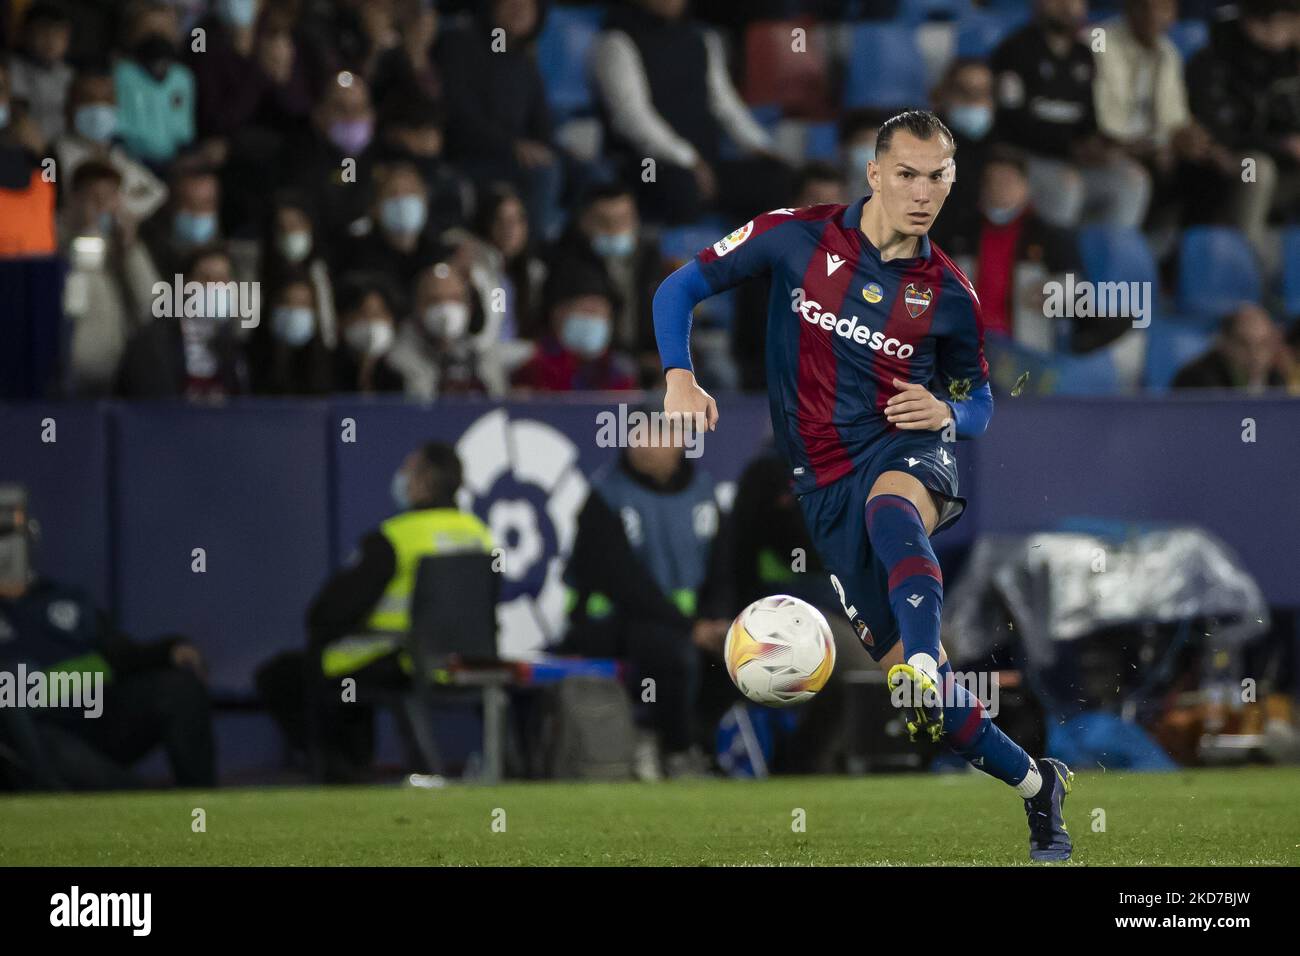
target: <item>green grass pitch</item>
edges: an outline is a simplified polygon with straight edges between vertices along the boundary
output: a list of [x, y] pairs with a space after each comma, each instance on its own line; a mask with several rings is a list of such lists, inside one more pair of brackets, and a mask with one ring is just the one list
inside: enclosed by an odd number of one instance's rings
[[[492, 787], [456, 786], [436, 791], [396, 788], [247, 789], [208, 792], [0, 797], [0, 865], [863, 865], [884, 864], [1027, 865], [1027, 832], [1021, 803], [1007, 787], [979, 774], [783, 778], [761, 782], [705, 781], [658, 784], [522, 783]], [[1065, 814], [1076, 844], [1073, 865], [1297, 865], [1300, 861], [1300, 768], [1259, 768], [1142, 775], [1099, 771], [1078, 774]], [[191, 832], [193, 809], [206, 812], [206, 833]], [[804, 810], [805, 832], [796, 832], [797, 810]]]

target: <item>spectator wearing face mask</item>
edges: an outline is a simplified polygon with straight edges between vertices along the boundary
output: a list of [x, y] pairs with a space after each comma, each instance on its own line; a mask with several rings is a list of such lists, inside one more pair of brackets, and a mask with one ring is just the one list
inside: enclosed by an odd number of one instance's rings
[[428, 193], [430, 227], [437, 233], [466, 224], [473, 199], [472, 185], [444, 158], [444, 123], [441, 109], [436, 102], [416, 95], [395, 94], [381, 109], [380, 140], [376, 155], [377, 162], [387, 166], [402, 164], [413, 166], [424, 181]]
[[404, 290], [412, 287], [416, 276], [426, 264], [442, 258], [443, 251], [430, 223], [428, 188], [415, 167], [408, 163], [376, 168], [376, 191], [365, 233], [345, 246], [336, 266], [382, 274], [393, 287]]
[[400, 327], [390, 362], [404, 377], [406, 395], [427, 400], [450, 394], [487, 394], [495, 397], [505, 393], [504, 374], [492, 348], [493, 343], [482, 341], [476, 336], [483, 324], [483, 316], [477, 309], [477, 300], [467, 276], [449, 262], [438, 262], [422, 271], [416, 279], [411, 319]]
[[930, 233], [931, 238], [949, 251], [956, 239], [979, 228], [979, 193], [990, 145], [990, 134], [995, 114], [992, 73], [985, 62], [971, 58], [959, 58], [951, 63], [933, 94], [935, 110], [952, 132], [956, 148], [957, 173], [943, 208], [943, 215], [939, 217]]
[[511, 383], [517, 389], [556, 392], [636, 389], [635, 366], [628, 357], [612, 349], [613, 316], [616, 310], [615, 296], [602, 272], [593, 266], [577, 261], [572, 261], [549, 276], [544, 292], [544, 309], [549, 321], [549, 333], [539, 341], [535, 355], [515, 372]]
[[184, 398], [193, 401], [213, 401], [247, 392], [247, 363], [234, 329], [237, 311], [227, 292], [234, 287], [232, 262], [221, 246], [207, 246], [192, 251], [181, 274], [185, 288], [194, 283], [205, 292], [198, 314], [157, 316], [131, 337], [118, 376], [118, 395], [130, 399], [169, 399]]
[[307, 272], [281, 273], [278, 285], [270, 287], [269, 310], [263, 310], [263, 317], [269, 316], [270, 321], [262, 321], [253, 331], [248, 344], [251, 389], [256, 394], [287, 395], [318, 395], [330, 392], [333, 384], [333, 361], [330, 349], [322, 339], [315, 285]]
[[1271, 319], [1267, 312], [1256, 304], [1245, 303], [1224, 320], [1216, 346], [1178, 371], [1172, 383], [1173, 389], [1211, 388], [1253, 391], [1286, 386], [1287, 359], [1282, 331]]
[[368, 87], [361, 75], [346, 71], [335, 75], [328, 83], [311, 115], [310, 127], [288, 149], [280, 175], [282, 187], [301, 189], [311, 205], [320, 228], [320, 237], [329, 242], [332, 257], [368, 214], [372, 195], [376, 118]]
[[312, 286], [319, 337], [328, 348], [333, 349], [338, 341], [333, 285], [328, 266], [316, 240], [318, 231], [307, 204], [300, 194], [285, 191], [279, 194], [273, 200], [262, 241], [261, 280], [267, 288], [282, 288], [295, 278], [304, 274]]
[[867, 182], [867, 164], [875, 159], [879, 126], [888, 118], [888, 114], [875, 110], [863, 109], [848, 112], [841, 119], [839, 129], [840, 146], [839, 150], [844, 179], [852, 196], [871, 195], [871, 189]]
[[630, 189], [620, 183], [609, 183], [592, 188], [583, 199], [573, 223], [550, 255], [550, 270], [562, 273], [569, 261], [583, 263], [602, 272], [616, 298], [610, 347], [635, 357], [644, 380], [655, 381], [662, 375], [653, 326], [652, 301], [658, 284], [669, 270], [655, 241], [644, 234], [634, 195]]
[[334, 392], [368, 394], [404, 392], [405, 384], [401, 374], [391, 363], [390, 355], [396, 339], [396, 317], [399, 313], [395, 294], [383, 276], [363, 273], [351, 273], [342, 277], [338, 285], [336, 302], [340, 325], [340, 345], [335, 351]]
[[117, 142], [118, 112], [112, 76], [105, 70], [90, 68], [78, 73], [72, 83], [68, 97], [66, 130], [52, 145], [62, 181], [71, 182], [82, 164], [91, 160], [110, 164], [122, 177], [121, 199], [124, 210], [138, 222], [144, 222], [164, 205], [168, 197], [167, 186], [143, 164], [133, 159]]
[[191, 70], [179, 61], [178, 26], [173, 7], [156, 0], [142, 0], [129, 9], [124, 45], [127, 53], [117, 61], [113, 72], [118, 110], [118, 132], [127, 151], [158, 172], [195, 138], [195, 82]]
[[64, 108], [68, 89], [73, 77], [73, 70], [65, 61], [69, 49], [72, 25], [66, 11], [59, 5], [42, 0], [29, 6], [23, 16], [19, 49], [10, 60], [12, 96], [27, 103], [30, 112], [47, 139], [53, 139], [63, 132], [65, 119]]
[[143, 231], [153, 257], [164, 273], [172, 273], [197, 249], [206, 247], [219, 240], [222, 235], [219, 218], [220, 196], [220, 182], [214, 171], [202, 167], [179, 165], [172, 179], [169, 203], [144, 225]]
[[91, 159], [77, 167], [62, 216], [60, 246], [69, 267], [63, 295], [63, 315], [72, 328], [63, 387], [73, 397], [101, 397], [110, 394], [129, 337], [152, 319], [153, 289], [161, 278], [143, 242], [139, 240], [135, 219], [126, 207], [123, 178], [115, 166]]
[[[1006, 336], [1041, 351], [1055, 351], [1056, 330], [1043, 315], [1044, 283], [1079, 269], [1073, 233], [1046, 223], [1033, 207], [1025, 157], [1010, 147], [993, 147], [987, 155], [980, 184], [979, 213], [971, 231], [956, 236], [949, 253], [969, 265], [968, 271], [981, 305], [984, 332]], [[1088, 336], [1077, 336], [1080, 352], [1105, 343], [1096, 336], [1127, 331], [1130, 325], [1112, 320], [1092, 321]]]

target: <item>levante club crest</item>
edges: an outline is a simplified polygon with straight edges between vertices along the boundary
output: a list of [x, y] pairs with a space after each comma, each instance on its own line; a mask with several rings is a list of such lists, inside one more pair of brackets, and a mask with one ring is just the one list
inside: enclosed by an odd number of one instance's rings
[[919, 289], [912, 283], [908, 283], [904, 291], [905, 304], [910, 315], [915, 318], [923, 314], [930, 305], [933, 297], [933, 292], [929, 288]]

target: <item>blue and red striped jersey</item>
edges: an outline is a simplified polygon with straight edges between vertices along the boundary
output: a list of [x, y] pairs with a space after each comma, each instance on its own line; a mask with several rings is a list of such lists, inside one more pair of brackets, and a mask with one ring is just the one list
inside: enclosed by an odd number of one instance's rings
[[771, 273], [766, 359], [772, 419], [777, 442], [793, 470], [794, 490], [801, 494], [841, 478], [869, 456], [878, 441], [898, 431], [882, 414], [886, 401], [896, 392], [891, 379], [925, 384], [942, 397], [960, 398], [988, 382], [988, 367], [983, 354], [979, 303], [970, 281], [937, 246], [923, 236], [917, 258], [884, 260], [859, 227], [865, 198], [850, 205], [823, 205], [766, 212], [697, 254], [696, 263], [715, 294], [761, 273]]

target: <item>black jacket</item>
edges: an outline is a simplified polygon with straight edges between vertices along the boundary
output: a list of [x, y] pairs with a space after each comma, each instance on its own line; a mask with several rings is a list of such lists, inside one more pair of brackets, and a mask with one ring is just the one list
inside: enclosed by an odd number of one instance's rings
[[1259, 148], [1275, 155], [1281, 154], [1280, 141], [1284, 135], [1300, 133], [1300, 53], [1293, 47], [1278, 54], [1263, 50], [1249, 40], [1236, 18], [1213, 25], [1210, 44], [1193, 57], [1186, 70], [1190, 110], [1217, 139], [1231, 149]]

